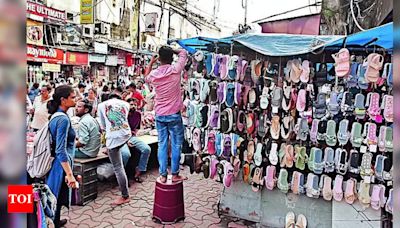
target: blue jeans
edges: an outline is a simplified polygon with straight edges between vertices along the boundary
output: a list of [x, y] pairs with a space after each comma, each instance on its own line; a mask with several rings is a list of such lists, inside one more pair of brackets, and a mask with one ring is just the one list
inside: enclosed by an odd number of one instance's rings
[[[139, 161], [138, 166], [139, 171], [143, 172], [147, 171], [147, 166], [151, 150], [150, 146], [145, 143], [138, 138], [134, 136], [130, 138], [128, 142], [135, 148], [140, 152], [140, 157]], [[128, 161], [131, 156], [130, 150], [127, 143], [121, 149], [121, 154], [124, 166], [125, 168], [128, 162]]]
[[159, 172], [161, 176], [167, 176], [168, 156], [168, 141], [170, 138], [171, 142], [172, 157], [171, 160], [171, 169], [172, 175], [179, 175], [180, 164], [181, 148], [183, 143], [184, 135], [184, 130], [181, 113], [174, 114], [165, 116], [156, 116], [156, 126], [158, 133], [158, 152]]

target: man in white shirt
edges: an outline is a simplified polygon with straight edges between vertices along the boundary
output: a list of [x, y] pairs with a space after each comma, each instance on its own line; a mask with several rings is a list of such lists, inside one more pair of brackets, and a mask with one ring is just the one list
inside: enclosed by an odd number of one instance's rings
[[129, 196], [127, 175], [124, 168], [120, 149], [128, 141], [131, 136], [131, 130], [129, 126], [128, 117], [130, 107], [129, 104], [121, 99], [120, 95], [114, 92], [109, 96], [109, 100], [103, 102], [98, 105], [98, 116], [100, 120], [100, 128], [105, 131], [106, 145], [108, 151], [108, 155], [112, 164], [122, 195], [113, 202], [113, 205], [121, 205], [130, 201]]
[[47, 107], [47, 103], [51, 98], [50, 94], [52, 90], [52, 86], [49, 85], [41, 87], [41, 95], [36, 97], [33, 104], [33, 109], [32, 107], [31, 112], [33, 115], [33, 119], [31, 124], [31, 128], [35, 131], [37, 131], [41, 129], [46, 123], [49, 119], [49, 115]]

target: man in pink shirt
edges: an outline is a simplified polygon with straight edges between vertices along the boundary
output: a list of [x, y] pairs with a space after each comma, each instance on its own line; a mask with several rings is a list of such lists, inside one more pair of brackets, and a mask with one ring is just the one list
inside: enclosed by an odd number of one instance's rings
[[[187, 52], [184, 50], [175, 50], [168, 46], [162, 46], [159, 50], [158, 57], [154, 55], [145, 71], [146, 80], [155, 88], [155, 102], [156, 126], [158, 133], [158, 156], [160, 177], [160, 181], [165, 183], [167, 179], [168, 153], [168, 140], [171, 139], [171, 146], [172, 154], [171, 163], [172, 181], [175, 182], [185, 180], [186, 178], [178, 174], [180, 169], [179, 164], [181, 153], [181, 149], [184, 137], [184, 128], [180, 111], [183, 104], [181, 90], [181, 75], [187, 60]], [[152, 66], [158, 59], [161, 65], [156, 69], [152, 71]], [[172, 65], [174, 53], [178, 55], [178, 61]]]

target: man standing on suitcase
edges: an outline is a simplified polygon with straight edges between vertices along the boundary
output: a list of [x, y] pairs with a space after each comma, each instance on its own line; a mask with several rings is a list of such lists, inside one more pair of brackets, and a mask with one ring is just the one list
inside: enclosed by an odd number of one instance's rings
[[[168, 153], [168, 139], [171, 139], [171, 148], [172, 152], [171, 165], [172, 181], [175, 182], [181, 181], [187, 179], [179, 174], [180, 168], [180, 163], [181, 149], [184, 138], [184, 128], [180, 111], [183, 104], [181, 90], [181, 77], [187, 58], [187, 54], [185, 50], [175, 50], [168, 46], [163, 46], [159, 49], [158, 56], [153, 56], [149, 64], [146, 69], [145, 74], [147, 80], [155, 89], [155, 102], [156, 126], [158, 133], [158, 155], [160, 178], [161, 182], [165, 183], [167, 179]], [[159, 59], [160, 65], [157, 69], [152, 70], [153, 65]], [[172, 64], [174, 54], [177, 54], [179, 58], [176, 63]]]

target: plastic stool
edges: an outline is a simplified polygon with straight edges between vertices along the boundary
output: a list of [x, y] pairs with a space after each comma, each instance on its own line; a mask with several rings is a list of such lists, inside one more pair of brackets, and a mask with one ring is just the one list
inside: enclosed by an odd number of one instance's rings
[[155, 189], [155, 193], [153, 211], [153, 219], [157, 220], [163, 224], [173, 224], [185, 218], [184, 206], [183, 189], [183, 181], [173, 183], [171, 179], [173, 177], [170, 175], [168, 175], [166, 183], [161, 183], [157, 177]]

